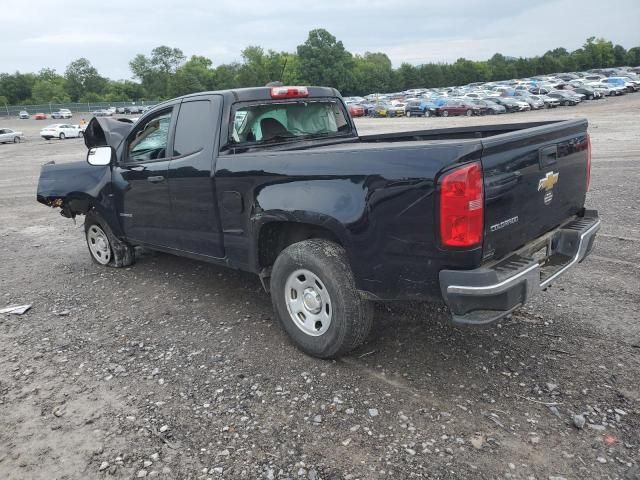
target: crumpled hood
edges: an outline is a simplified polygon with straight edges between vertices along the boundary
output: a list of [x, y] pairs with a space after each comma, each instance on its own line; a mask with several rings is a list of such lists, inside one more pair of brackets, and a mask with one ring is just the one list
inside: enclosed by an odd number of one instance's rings
[[126, 118], [93, 117], [90, 121], [87, 126], [84, 133], [84, 142], [88, 149], [100, 146], [111, 146], [115, 150], [133, 127], [133, 122]]

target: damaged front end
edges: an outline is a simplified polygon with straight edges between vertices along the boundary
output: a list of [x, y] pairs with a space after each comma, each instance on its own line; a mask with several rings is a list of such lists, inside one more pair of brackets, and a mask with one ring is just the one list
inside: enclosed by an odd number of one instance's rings
[[[42, 166], [37, 191], [37, 201], [48, 206], [61, 209], [61, 215], [71, 219], [80, 214], [85, 214], [94, 208], [106, 216], [112, 215], [111, 202], [112, 198], [111, 185], [111, 165], [99, 166], [91, 165], [85, 161], [77, 162], [58, 164], [50, 162]], [[114, 150], [118, 148], [131, 129], [133, 125], [129, 119], [93, 118], [85, 128], [84, 141], [88, 149], [101, 146], [111, 146]]]
[[108, 190], [111, 179], [111, 170], [109, 166], [99, 167], [92, 166], [83, 161], [63, 164], [48, 163], [42, 167], [38, 184], [37, 195], [37, 201], [48, 206], [61, 209], [61, 213], [64, 217], [73, 218], [78, 214], [85, 214], [92, 208], [109, 201], [109, 194]]

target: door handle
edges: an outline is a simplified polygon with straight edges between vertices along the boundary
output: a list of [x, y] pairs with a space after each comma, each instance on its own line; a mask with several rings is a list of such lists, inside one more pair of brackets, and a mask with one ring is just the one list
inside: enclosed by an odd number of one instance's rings
[[147, 181], [151, 183], [160, 183], [164, 181], [166, 177], [162, 176], [151, 176], [147, 178]]

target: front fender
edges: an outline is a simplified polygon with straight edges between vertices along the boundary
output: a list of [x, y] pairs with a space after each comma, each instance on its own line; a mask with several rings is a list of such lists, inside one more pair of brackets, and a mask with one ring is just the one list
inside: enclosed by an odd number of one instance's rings
[[85, 162], [74, 162], [62, 164], [49, 163], [42, 166], [36, 195], [37, 201], [47, 206], [61, 208], [62, 215], [72, 218], [79, 214], [86, 214], [88, 210], [94, 208], [110, 226], [117, 236], [122, 234], [112, 203], [111, 186], [111, 166], [92, 166]]

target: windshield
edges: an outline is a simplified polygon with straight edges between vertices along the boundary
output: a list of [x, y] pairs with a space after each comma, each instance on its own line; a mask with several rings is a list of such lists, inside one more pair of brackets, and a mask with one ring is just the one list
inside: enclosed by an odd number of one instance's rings
[[230, 144], [270, 144], [310, 138], [339, 136], [351, 133], [351, 128], [341, 104], [335, 100], [305, 100], [292, 102], [257, 104], [241, 106], [234, 111]]

